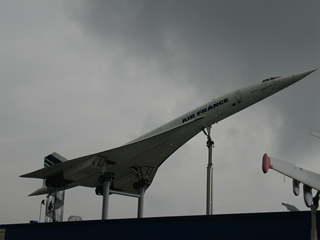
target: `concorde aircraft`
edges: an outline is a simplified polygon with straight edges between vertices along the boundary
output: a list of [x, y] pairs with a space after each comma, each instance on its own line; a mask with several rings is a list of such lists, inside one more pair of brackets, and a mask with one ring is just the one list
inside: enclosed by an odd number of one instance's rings
[[[293, 179], [293, 193], [297, 196], [300, 192], [300, 183], [303, 183], [303, 194], [305, 203], [307, 207], [311, 207], [313, 203], [313, 199], [312, 190], [313, 189], [320, 191], [320, 174], [312, 172], [296, 166], [292, 163], [269, 156], [265, 153], [262, 159], [262, 171], [266, 174], [270, 168]], [[320, 132], [310, 129], [310, 133], [316, 137], [320, 138]]]
[[157, 170], [166, 159], [185, 143], [207, 127], [212, 125], [248, 107], [306, 77], [317, 69], [300, 73], [284, 77], [271, 77], [237, 90], [230, 92], [212, 100], [191, 111], [141, 136], [122, 146], [112, 149], [77, 158], [67, 161], [57, 153], [53, 153], [45, 157], [47, 167], [23, 175], [20, 177], [33, 178], [37, 178], [45, 180], [45, 185], [28, 196], [39, 195], [67, 189], [78, 186], [82, 186], [96, 188], [97, 195], [103, 195], [104, 186], [104, 182], [108, 179], [112, 178], [112, 182], [108, 188], [113, 191], [121, 192], [129, 194], [135, 194], [139, 193], [139, 186], [143, 185], [147, 188], [151, 183], [155, 175]]

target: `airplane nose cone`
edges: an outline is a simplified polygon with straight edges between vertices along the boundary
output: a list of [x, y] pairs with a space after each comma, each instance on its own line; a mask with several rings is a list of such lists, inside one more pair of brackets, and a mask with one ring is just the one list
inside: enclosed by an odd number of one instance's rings
[[296, 80], [297, 81], [298, 81], [304, 78], [318, 69], [319, 68], [309, 71], [296, 74], [293, 75], [293, 76]]
[[280, 78], [277, 82], [277, 86], [279, 87], [279, 90], [281, 90], [299, 81], [304, 78], [318, 69], [318, 68], [313, 70], [300, 73], [285, 77]]

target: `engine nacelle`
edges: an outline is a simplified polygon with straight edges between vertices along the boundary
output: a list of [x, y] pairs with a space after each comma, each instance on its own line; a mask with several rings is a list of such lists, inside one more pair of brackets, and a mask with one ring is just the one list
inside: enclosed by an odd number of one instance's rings
[[311, 207], [313, 203], [312, 188], [309, 186], [304, 184], [303, 186], [304, 196], [304, 200], [307, 207]]
[[293, 182], [293, 192], [295, 196], [298, 196], [300, 192], [300, 182], [298, 180], [294, 179], [293, 178], [292, 184]]

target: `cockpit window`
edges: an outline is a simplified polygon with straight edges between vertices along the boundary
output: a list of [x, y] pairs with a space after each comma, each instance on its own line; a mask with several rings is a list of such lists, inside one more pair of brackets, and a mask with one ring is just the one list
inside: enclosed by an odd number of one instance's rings
[[275, 77], [273, 77], [263, 80], [262, 83], [273, 80], [281, 77], [279, 76]]

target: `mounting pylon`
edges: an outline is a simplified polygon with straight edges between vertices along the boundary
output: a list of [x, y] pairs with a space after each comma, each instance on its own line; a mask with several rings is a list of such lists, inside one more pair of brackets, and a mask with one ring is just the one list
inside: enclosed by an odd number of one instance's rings
[[[207, 140], [206, 145], [208, 148], [208, 156], [207, 175], [207, 186], [206, 205], [206, 214], [208, 215], [212, 215], [212, 180], [213, 182], [212, 173], [213, 169], [212, 162], [212, 150], [214, 146], [214, 143], [211, 138], [211, 126], [205, 126], [203, 129], [204, 134], [207, 136]], [[206, 128], [206, 132], [205, 130]]]

